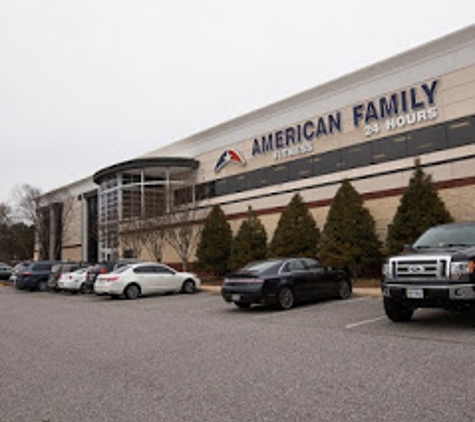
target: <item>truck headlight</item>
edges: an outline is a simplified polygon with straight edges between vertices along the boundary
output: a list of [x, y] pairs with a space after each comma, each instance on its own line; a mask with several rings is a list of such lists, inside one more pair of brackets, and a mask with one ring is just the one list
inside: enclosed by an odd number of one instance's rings
[[453, 279], [459, 279], [463, 277], [461, 276], [472, 274], [474, 271], [474, 262], [472, 261], [461, 261], [459, 262], [453, 262], [451, 263], [450, 272], [450, 278]]
[[391, 277], [390, 268], [390, 264], [387, 262], [383, 264], [382, 269], [382, 273], [385, 278], [387, 278]]

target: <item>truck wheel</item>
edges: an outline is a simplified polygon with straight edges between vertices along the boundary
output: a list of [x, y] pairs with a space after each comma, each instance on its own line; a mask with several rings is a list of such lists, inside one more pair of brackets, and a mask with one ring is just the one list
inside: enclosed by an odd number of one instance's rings
[[410, 321], [413, 315], [414, 311], [413, 309], [409, 308], [394, 300], [389, 298], [384, 298], [384, 308], [387, 316], [391, 321], [396, 322], [405, 322]]

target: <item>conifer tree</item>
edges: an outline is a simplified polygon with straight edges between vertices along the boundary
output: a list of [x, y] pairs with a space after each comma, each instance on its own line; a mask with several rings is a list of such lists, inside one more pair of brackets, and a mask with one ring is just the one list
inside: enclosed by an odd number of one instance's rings
[[219, 205], [215, 205], [207, 216], [202, 230], [199, 244], [197, 250], [198, 263], [201, 269], [212, 272], [216, 275], [224, 275], [228, 270], [232, 239], [232, 231], [224, 213]]
[[452, 222], [453, 219], [440, 197], [433, 183], [431, 175], [427, 175], [422, 168], [419, 159], [416, 159], [414, 172], [405, 191], [402, 196], [398, 208], [388, 231], [386, 246], [388, 255], [397, 254], [401, 252], [406, 244], [412, 244], [423, 233], [432, 226]]
[[231, 269], [237, 269], [252, 261], [255, 261], [265, 259], [267, 255], [267, 236], [265, 228], [261, 222], [256, 216], [250, 206], [247, 215], [241, 224], [237, 233], [232, 242], [231, 257]]
[[344, 180], [333, 201], [322, 234], [319, 257], [325, 265], [346, 268], [351, 272], [354, 277], [358, 277], [369, 267], [377, 264], [379, 268], [381, 257], [381, 244], [376, 234], [374, 220], [370, 213], [364, 206], [361, 197], [348, 180]]
[[304, 256], [311, 257], [316, 256], [320, 233], [314, 218], [299, 193], [295, 195], [282, 213], [272, 239], [270, 247], [270, 252], [272, 256], [287, 257], [293, 257]]

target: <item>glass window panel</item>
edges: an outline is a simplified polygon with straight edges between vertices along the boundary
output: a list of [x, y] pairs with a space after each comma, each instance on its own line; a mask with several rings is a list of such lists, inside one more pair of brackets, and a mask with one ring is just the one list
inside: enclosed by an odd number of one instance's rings
[[217, 196], [225, 195], [228, 193], [227, 186], [227, 180], [225, 179], [215, 180], [215, 192]]
[[318, 155], [318, 162], [316, 159], [317, 157], [314, 157], [313, 160], [314, 174], [319, 175], [327, 174], [336, 172], [341, 170], [342, 166], [341, 159], [341, 150], [335, 150]]
[[270, 172], [270, 168], [262, 168], [264, 169], [257, 170], [250, 173], [250, 176], [248, 180], [248, 185], [250, 189], [255, 189], [268, 186], [270, 183], [270, 178], [269, 176]]
[[446, 125], [447, 139], [449, 147], [463, 146], [464, 145], [471, 144], [475, 142], [475, 116], [472, 116], [452, 122], [451, 122]]
[[309, 157], [311, 158], [306, 158], [293, 161], [288, 163], [289, 171], [289, 180], [297, 180], [307, 178], [313, 176], [313, 158]]
[[372, 162], [372, 154], [371, 147], [370, 143], [362, 143], [350, 147], [344, 148], [341, 152], [341, 158], [342, 168], [350, 169], [368, 165]]
[[239, 175], [228, 178], [227, 184], [228, 183], [227, 189], [228, 187], [228, 193], [234, 193], [243, 191], [247, 190], [247, 179], [246, 174], [241, 174], [243, 175]]
[[279, 184], [287, 182], [289, 179], [289, 169], [287, 164], [279, 164], [281, 165], [276, 165], [269, 168], [268, 174], [269, 182], [272, 184]]
[[446, 141], [444, 125], [438, 125], [434, 126], [411, 132], [407, 143], [408, 153], [409, 156], [414, 156], [439, 150], [446, 148]]
[[372, 151], [372, 163], [380, 163], [398, 159], [403, 158], [407, 156], [407, 146], [408, 136], [405, 134], [401, 134], [393, 137], [385, 138], [373, 141], [370, 143]]

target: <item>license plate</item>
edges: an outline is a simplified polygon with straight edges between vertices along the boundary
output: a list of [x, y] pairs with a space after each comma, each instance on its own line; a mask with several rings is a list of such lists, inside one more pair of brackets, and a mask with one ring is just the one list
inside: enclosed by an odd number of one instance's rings
[[423, 289], [419, 288], [407, 288], [406, 290], [406, 294], [407, 298], [416, 299], [421, 299], [425, 296], [424, 295]]
[[237, 302], [235, 301], [240, 301], [241, 299], [241, 295], [237, 294], [233, 294], [231, 297], [232, 301]]

